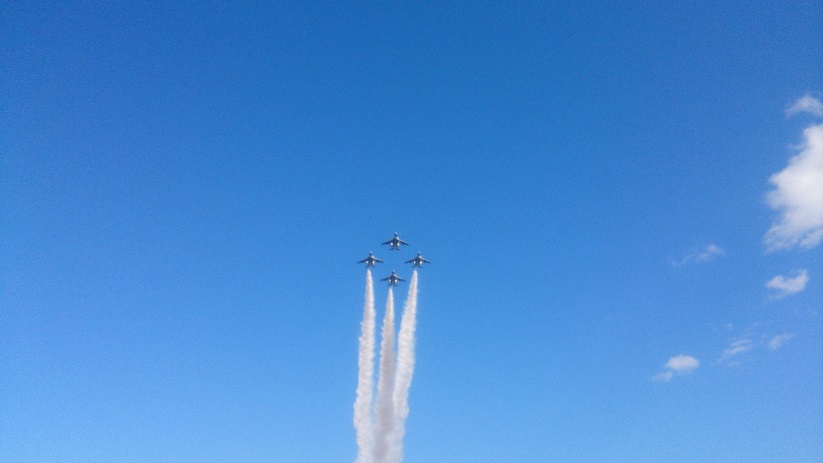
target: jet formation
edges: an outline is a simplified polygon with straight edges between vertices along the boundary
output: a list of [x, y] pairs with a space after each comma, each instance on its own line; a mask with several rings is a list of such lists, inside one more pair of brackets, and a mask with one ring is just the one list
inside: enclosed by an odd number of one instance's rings
[[[384, 245], [388, 245], [390, 250], [400, 250], [400, 246], [407, 246], [410, 244], [400, 239], [397, 232], [395, 232], [393, 238], [381, 244]], [[359, 264], [365, 264], [367, 268], [374, 267], [378, 263], [383, 263], [383, 261], [374, 256], [372, 252], [369, 252], [369, 255], [365, 258], [356, 262]], [[425, 259], [419, 251], [415, 257], [405, 262], [406, 263], [412, 264], [413, 268], [423, 267], [423, 264], [430, 263], [430, 261]], [[387, 281], [389, 286], [397, 286], [398, 283], [406, 280], [399, 277], [394, 270], [393, 270], [389, 276], [380, 280], [381, 281]]]

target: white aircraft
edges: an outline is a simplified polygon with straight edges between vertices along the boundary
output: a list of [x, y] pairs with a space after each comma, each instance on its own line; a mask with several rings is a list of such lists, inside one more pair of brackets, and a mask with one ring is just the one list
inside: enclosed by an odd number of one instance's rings
[[388, 245], [390, 246], [390, 250], [399, 250], [400, 246], [403, 245], [408, 245], [408, 243], [400, 239], [397, 232], [395, 232], [393, 238], [386, 242], [382, 243], [382, 245]]
[[367, 268], [370, 267], [374, 267], [376, 263], [383, 263], [383, 261], [375, 257], [372, 253], [373, 252], [369, 252], [369, 255], [364, 259], [357, 262], [358, 263], [365, 263]]
[[396, 274], [394, 270], [393, 270], [391, 274], [385, 278], [381, 279], [381, 281], [388, 281], [388, 285], [391, 286], [397, 286], [398, 282], [402, 281], [406, 281], [405, 280], [401, 278]]
[[406, 263], [410, 263], [415, 267], [422, 267], [424, 263], [432, 263], [426, 259], [422, 257], [421, 253], [418, 252], [416, 257], [412, 259], [405, 262]]

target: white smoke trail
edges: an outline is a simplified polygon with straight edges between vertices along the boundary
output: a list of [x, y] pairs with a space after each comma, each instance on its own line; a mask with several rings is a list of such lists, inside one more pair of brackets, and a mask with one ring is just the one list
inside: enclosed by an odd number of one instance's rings
[[359, 355], [358, 364], [359, 368], [358, 383], [354, 405], [354, 422], [358, 452], [355, 463], [371, 463], [372, 447], [372, 431], [373, 427], [371, 409], [373, 400], [374, 376], [375, 315], [373, 283], [371, 272], [367, 269], [364, 311], [363, 320], [361, 324], [361, 335], [359, 339]]
[[395, 423], [393, 397], [395, 378], [394, 302], [392, 288], [389, 288], [386, 310], [383, 323], [379, 373], [377, 393], [377, 400], [375, 408], [376, 424], [374, 431], [373, 463], [387, 463], [393, 436], [393, 430]]
[[394, 412], [395, 423], [392, 438], [392, 443], [389, 463], [401, 463], [403, 458], [403, 440], [405, 432], [405, 422], [409, 412], [408, 397], [414, 370], [415, 356], [414, 349], [415, 345], [416, 313], [418, 285], [418, 275], [415, 269], [410, 282], [408, 295], [405, 304], [398, 337], [398, 347], [396, 375], [393, 394]]

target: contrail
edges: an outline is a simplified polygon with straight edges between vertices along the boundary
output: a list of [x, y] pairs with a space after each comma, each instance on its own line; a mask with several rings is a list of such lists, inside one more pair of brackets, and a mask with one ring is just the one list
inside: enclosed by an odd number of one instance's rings
[[405, 432], [405, 422], [409, 412], [408, 397], [414, 371], [415, 355], [414, 351], [415, 343], [417, 292], [418, 275], [415, 269], [410, 282], [408, 295], [405, 304], [398, 337], [398, 348], [396, 372], [393, 395], [395, 425], [393, 430], [391, 452], [389, 462], [394, 463], [401, 463], [403, 458], [403, 440]]
[[385, 315], [383, 323], [379, 373], [377, 392], [377, 400], [375, 408], [376, 424], [374, 430], [373, 463], [389, 463], [388, 457], [392, 446], [393, 431], [395, 423], [393, 396], [393, 392], [395, 384], [395, 359], [394, 306], [393, 291], [389, 288]]
[[373, 427], [371, 409], [373, 400], [374, 376], [375, 315], [373, 283], [371, 272], [367, 268], [364, 310], [363, 320], [361, 324], [361, 335], [359, 339], [359, 370], [358, 383], [354, 405], [354, 423], [358, 448], [358, 453], [355, 463], [372, 463], [371, 457], [372, 451], [372, 431]]

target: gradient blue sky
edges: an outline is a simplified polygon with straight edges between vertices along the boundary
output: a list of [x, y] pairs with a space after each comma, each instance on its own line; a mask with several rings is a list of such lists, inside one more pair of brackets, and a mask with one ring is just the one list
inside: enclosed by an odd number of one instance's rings
[[[815, 104], [823, 90], [823, 5], [819, 2], [489, 2], [287, 3], [184, 2], [169, 4], [3, 1], [0, 12], [0, 462], [347, 462], [356, 456], [352, 418], [365, 271], [353, 264], [371, 250], [388, 262], [377, 273], [411, 274], [400, 262], [420, 251], [434, 263], [420, 274], [417, 368], [411, 390], [405, 462], [427, 462], [819, 463], [823, 449], [823, 244], [769, 246], [766, 235], [788, 210], [767, 201], [771, 176], [787, 168], [791, 157], [821, 151], [806, 135], [823, 122]], [[396, 231], [413, 246], [393, 256], [378, 245]], [[799, 200], [812, 214], [820, 190], [812, 183]], [[386, 287], [377, 288], [378, 307], [385, 301]], [[786, 111], [805, 95], [807, 105]]]

